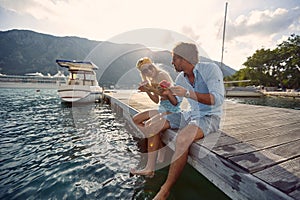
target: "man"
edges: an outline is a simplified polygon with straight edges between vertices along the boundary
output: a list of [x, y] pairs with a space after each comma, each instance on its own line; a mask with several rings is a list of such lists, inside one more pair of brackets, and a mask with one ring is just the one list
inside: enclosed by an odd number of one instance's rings
[[[194, 141], [201, 139], [207, 135], [218, 130], [220, 122], [220, 118], [222, 113], [222, 106], [224, 99], [224, 92], [223, 75], [219, 67], [213, 63], [198, 63], [198, 51], [196, 45], [182, 42], [175, 46], [173, 50], [173, 56], [172, 63], [177, 71], [180, 72], [176, 80], [177, 85], [164, 92], [171, 93], [174, 95], [187, 98], [190, 105], [190, 109], [179, 113], [173, 113], [157, 119], [151, 119], [147, 126], [145, 135], [149, 136], [148, 143], [148, 149], [151, 154], [148, 158], [148, 162], [156, 163], [155, 157], [153, 152], [156, 152], [159, 147], [160, 139], [159, 133], [164, 131], [169, 128], [175, 129], [179, 129], [176, 139], [175, 150], [170, 167], [167, 179], [154, 199], [159, 200], [165, 199], [168, 197], [171, 188], [179, 177], [186, 163], [187, 163], [189, 148]], [[140, 170], [137, 174], [143, 174], [144, 170]]]

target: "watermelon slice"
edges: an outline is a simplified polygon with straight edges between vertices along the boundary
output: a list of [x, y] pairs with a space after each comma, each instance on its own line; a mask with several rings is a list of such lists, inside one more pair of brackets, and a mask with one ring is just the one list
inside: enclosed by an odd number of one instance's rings
[[164, 80], [159, 83], [160, 87], [165, 88], [167, 88], [171, 86], [171, 83], [165, 80]]

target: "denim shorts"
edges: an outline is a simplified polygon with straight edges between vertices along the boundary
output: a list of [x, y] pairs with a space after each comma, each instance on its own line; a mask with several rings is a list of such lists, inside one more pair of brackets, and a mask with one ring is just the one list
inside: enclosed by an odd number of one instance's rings
[[176, 112], [180, 112], [180, 103], [179, 103], [175, 106], [168, 100], [161, 100], [159, 105], [158, 110], [160, 113], [169, 112], [175, 113]]
[[188, 125], [194, 125], [200, 128], [203, 132], [205, 136], [213, 132], [215, 132], [219, 129], [220, 121], [220, 117], [215, 115], [209, 115], [201, 117], [194, 119], [190, 119], [186, 120], [181, 112], [179, 113], [172, 113], [165, 116], [163, 117], [170, 123], [170, 127], [173, 129], [181, 129], [187, 126]]

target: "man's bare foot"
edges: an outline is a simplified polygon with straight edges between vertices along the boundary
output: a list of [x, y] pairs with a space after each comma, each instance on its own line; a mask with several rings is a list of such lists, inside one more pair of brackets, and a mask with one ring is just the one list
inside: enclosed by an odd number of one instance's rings
[[168, 197], [170, 193], [169, 190], [168, 190], [161, 188], [160, 190], [153, 199], [154, 200], [166, 200]]
[[145, 169], [140, 170], [132, 169], [130, 171], [131, 176], [132, 175], [142, 175], [148, 178], [153, 178], [154, 176], [154, 171]]

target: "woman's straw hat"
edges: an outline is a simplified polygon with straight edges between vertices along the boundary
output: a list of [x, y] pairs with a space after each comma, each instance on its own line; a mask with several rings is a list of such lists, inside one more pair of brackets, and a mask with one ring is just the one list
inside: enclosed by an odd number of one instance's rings
[[141, 67], [145, 64], [152, 64], [152, 63], [151, 59], [147, 57], [144, 57], [140, 59], [137, 61], [136, 67], [140, 70], [141, 70]]

